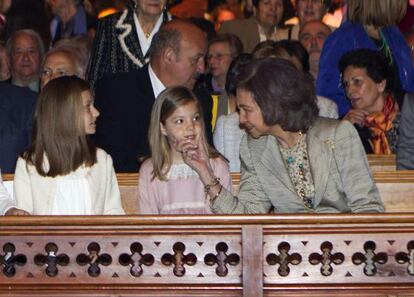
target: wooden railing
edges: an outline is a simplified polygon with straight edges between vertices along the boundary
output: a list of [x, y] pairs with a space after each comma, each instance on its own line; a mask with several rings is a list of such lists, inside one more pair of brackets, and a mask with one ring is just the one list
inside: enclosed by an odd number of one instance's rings
[[389, 171], [396, 170], [396, 157], [394, 154], [390, 155], [378, 155], [370, 154], [366, 157], [368, 157], [368, 161], [370, 165], [372, 171]]
[[[397, 171], [374, 171], [373, 173], [375, 181], [379, 189], [381, 197], [385, 205], [386, 212], [414, 212], [414, 171]], [[117, 177], [121, 193], [122, 205], [127, 214], [131, 215], [138, 214], [138, 174], [117, 174]], [[240, 174], [234, 173], [232, 175], [233, 192], [237, 193], [239, 188], [240, 178]], [[13, 175], [3, 175], [3, 180], [13, 180]]]
[[[373, 173], [374, 179], [379, 189], [381, 197], [385, 205], [386, 212], [414, 212], [414, 171], [378, 171]], [[128, 214], [138, 214], [138, 174], [117, 174], [118, 181], [120, 186], [123, 206]], [[233, 192], [237, 193], [239, 188], [240, 178], [240, 174], [233, 173], [232, 176]]]
[[271, 296], [325, 296], [334, 297], [365, 296], [414, 297], [414, 214], [363, 214], [357, 215], [278, 215], [256, 216], [123, 216], [99, 217], [0, 217], [0, 296], [83, 296], [246, 296], [250, 297]]

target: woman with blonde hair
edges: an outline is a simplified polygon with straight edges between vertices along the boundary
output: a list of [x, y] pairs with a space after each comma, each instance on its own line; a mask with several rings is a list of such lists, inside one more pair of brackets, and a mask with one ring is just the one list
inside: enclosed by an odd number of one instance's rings
[[362, 1], [358, 0], [348, 0], [348, 21], [344, 23], [336, 30], [327, 37], [322, 50], [317, 81], [317, 94], [333, 99], [338, 105], [340, 117], [344, 116], [350, 109], [350, 103], [346, 99], [344, 91], [341, 86], [341, 79], [338, 67], [339, 59], [346, 53], [353, 50], [361, 48], [367, 48], [381, 52], [386, 56], [396, 84], [396, 92], [401, 93], [410, 92], [414, 92], [414, 76], [409, 47], [405, 41], [403, 36], [395, 24], [404, 16], [407, 5], [407, 0], [366, 0]]
[[[208, 145], [205, 139], [205, 130], [200, 103], [192, 92], [187, 88], [179, 86], [165, 89], [157, 98], [152, 109], [149, 133], [149, 140], [151, 152], [150, 158], [145, 161], [140, 168], [139, 181], [139, 212], [145, 214], [206, 214], [211, 213], [208, 194], [198, 174], [184, 162], [184, 158], [192, 158], [196, 149], [199, 149], [206, 153], [206, 161], [211, 165], [212, 174], [218, 178], [212, 182], [217, 183], [221, 182], [228, 190], [231, 190], [231, 180], [228, 165], [221, 155]], [[185, 144], [186, 149], [182, 149]]]

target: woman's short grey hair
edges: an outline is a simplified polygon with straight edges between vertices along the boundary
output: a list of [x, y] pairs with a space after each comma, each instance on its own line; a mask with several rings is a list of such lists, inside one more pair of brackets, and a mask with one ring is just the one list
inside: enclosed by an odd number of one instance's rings
[[69, 57], [69, 58], [74, 64], [76, 73], [72, 74], [80, 78], [85, 79], [86, 69], [86, 65], [83, 60], [80, 52], [78, 52], [76, 48], [69, 46], [58, 46], [60, 47], [55, 47], [48, 51], [45, 56], [43, 60], [42, 67], [49, 56], [56, 54], [63, 54]]
[[317, 118], [319, 111], [317, 105], [316, 92], [312, 78], [307, 74], [296, 69], [291, 62], [284, 59], [276, 58], [265, 58], [263, 59], [254, 60], [244, 67], [237, 79], [237, 90], [241, 89], [251, 93], [254, 99], [260, 108], [263, 116], [264, 123], [269, 126], [280, 125], [283, 130], [293, 132], [301, 131], [306, 132]]

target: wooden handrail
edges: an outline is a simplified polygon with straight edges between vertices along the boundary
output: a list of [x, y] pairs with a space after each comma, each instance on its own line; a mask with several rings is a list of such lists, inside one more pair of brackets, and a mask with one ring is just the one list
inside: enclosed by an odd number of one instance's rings
[[[386, 182], [388, 183], [392, 182], [405, 183], [410, 183], [414, 182], [414, 170], [401, 170], [397, 171], [391, 170], [385, 171], [374, 171], [373, 176], [376, 183], [382, 183]], [[137, 173], [116, 173], [117, 179], [120, 186], [137, 186], [139, 174]], [[239, 185], [240, 181], [240, 173], [231, 173], [232, 181], [233, 185]], [[13, 174], [3, 174], [3, 181], [9, 181], [13, 180], [14, 176]]]
[[352, 214], [347, 214], [279, 214], [257, 215], [157, 215], [159, 216], [147, 215], [125, 216], [124, 215], [114, 216], [26, 216], [16, 217], [10, 216], [0, 217], [0, 226], [47, 226], [53, 229], [55, 227], [70, 226], [74, 228], [85, 226], [91, 227], [96, 226], [135, 226], [139, 225], [150, 226], [164, 225], [162, 226], [180, 226], [197, 225], [206, 227], [220, 225], [260, 225], [269, 224], [281, 226], [282, 225], [301, 225], [299, 226], [313, 225], [317, 228], [324, 228], [328, 225], [340, 225], [344, 227], [348, 225], [357, 228], [359, 224], [371, 225], [392, 224], [398, 223], [402, 227], [405, 225], [414, 227], [414, 214], [410, 213]]
[[[414, 212], [414, 183], [414, 171], [374, 171], [373, 174], [374, 179], [378, 187], [387, 212]], [[117, 178], [121, 193], [122, 204], [126, 213], [130, 215], [139, 213], [138, 206], [138, 173], [118, 173]], [[233, 192], [237, 193], [239, 189], [240, 179], [240, 173], [232, 173], [232, 178]], [[4, 180], [13, 180], [13, 175], [6, 175], [8, 174], [2, 176]]]
[[314, 297], [319, 296], [342, 297], [346, 296], [363, 297], [385, 296], [412, 297], [414, 290], [413, 255], [414, 243], [414, 214], [358, 214], [271, 215], [209, 216], [107, 216], [59, 217], [45, 216], [23, 217], [0, 217], [0, 296], [70, 296], [74, 297], [97, 296], [205, 296], [243, 296], [247, 297], [270, 296]]

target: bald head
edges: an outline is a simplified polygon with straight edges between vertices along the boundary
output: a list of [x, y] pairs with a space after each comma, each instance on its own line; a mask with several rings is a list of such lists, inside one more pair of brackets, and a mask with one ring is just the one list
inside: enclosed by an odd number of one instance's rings
[[169, 47], [173, 48], [176, 53], [178, 54], [180, 50], [180, 41], [184, 38], [188, 38], [188, 36], [194, 35], [194, 38], [205, 39], [204, 32], [195, 25], [189, 22], [184, 21], [180, 20], [172, 20], [161, 27], [161, 28], [154, 37], [151, 45], [150, 52], [150, 56], [151, 60], [159, 58], [162, 54], [165, 49]]
[[299, 40], [306, 49], [309, 55], [310, 71], [315, 78], [318, 72], [319, 64], [320, 57], [324, 42], [327, 37], [331, 32], [330, 27], [318, 20], [311, 20], [313, 21], [306, 22], [301, 28], [299, 32]]
[[174, 20], [164, 25], [154, 37], [150, 51], [150, 63], [156, 75], [166, 87], [180, 85], [184, 85], [190, 88], [194, 86], [195, 81], [200, 74], [204, 72], [204, 57], [206, 53], [207, 44], [204, 32], [195, 25], [189, 22], [178, 20]]

